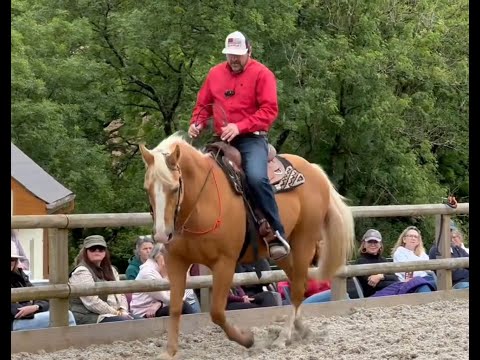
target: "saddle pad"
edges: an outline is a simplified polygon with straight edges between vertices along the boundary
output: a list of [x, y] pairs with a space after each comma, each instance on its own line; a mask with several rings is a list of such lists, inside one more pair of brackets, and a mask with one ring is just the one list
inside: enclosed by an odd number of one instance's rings
[[275, 193], [286, 192], [291, 190], [305, 183], [305, 179], [304, 175], [294, 168], [292, 164], [286, 159], [278, 155], [276, 157], [281, 161], [285, 168], [285, 175], [279, 180], [272, 184]]

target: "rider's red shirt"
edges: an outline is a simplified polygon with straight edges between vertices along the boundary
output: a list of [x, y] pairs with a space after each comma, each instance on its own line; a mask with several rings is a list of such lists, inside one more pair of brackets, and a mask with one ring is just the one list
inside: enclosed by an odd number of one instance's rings
[[195, 123], [204, 125], [207, 119], [213, 116], [215, 120], [215, 130], [220, 136], [222, 127], [227, 123], [236, 123], [241, 133], [251, 133], [257, 131], [268, 131], [278, 114], [278, 106], [275, 74], [264, 65], [253, 59], [249, 59], [242, 73], [234, 73], [226, 61], [211, 68], [197, 96], [197, 101], [190, 124]]

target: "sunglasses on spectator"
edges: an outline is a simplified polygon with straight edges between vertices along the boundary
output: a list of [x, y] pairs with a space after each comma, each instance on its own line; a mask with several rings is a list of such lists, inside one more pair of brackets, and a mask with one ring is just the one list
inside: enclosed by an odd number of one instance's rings
[[376, 240], [367, 240], [366, 243], [369, 244], [379, 244], [380, 242]]
[[105, 247], [101, 246], [96, 245], [98, 246], [93, 246], [87, 249], [88, 251], [93, 252], [98, 251], [103, 252], [107, 249]]
[[413, 234], [409, 234], [405, 235], [405, 238], [419, 238], [419, 235]]

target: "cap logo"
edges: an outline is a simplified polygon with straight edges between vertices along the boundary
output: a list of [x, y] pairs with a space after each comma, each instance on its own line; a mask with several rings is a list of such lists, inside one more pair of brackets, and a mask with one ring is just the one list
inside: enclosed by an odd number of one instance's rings
[[232, 47], [241, 48], [242, 46], [242, 39], [236, 38], [228, 38], [228, 47]]

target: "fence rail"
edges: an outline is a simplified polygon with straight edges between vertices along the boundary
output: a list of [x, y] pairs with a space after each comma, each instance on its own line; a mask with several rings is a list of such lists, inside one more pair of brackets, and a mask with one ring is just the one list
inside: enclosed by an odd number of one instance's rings
[[[49, 251], [50, 285], [32, 288], [11, 289], [11, 302], [44, 298], [51, 299], [50, 306], [51, 326], [68, 326], [68, 297], [77, 296], [164, 290], [169, 288], [168, 281], [135, 281], [128, 280], [104, 283], [98, 283], [93, 286], [72, 286], [68, 284], [68, 230], [76, 228], [112, 227], [138, 227], [152, 224], [150, 213], [127, 213], [109, 214], [35, 215], [17, 215], [12, 217], [11, 227], [17, 229], [27, 229], [44, 228], [49, 229]], [[340, 270], [332, 282], [332, 300], [339, 300], [345, 298], [347, 277], [380, 273], [426, 270], [437, 270], [437, 286], [439, 290], [448, 290], [452, 286], [451, 269], [469, 266], [469, 258], [450, 259], [450, 219], [452, 215], [469, 214], [469, 203], [460, 203], [455, 209], [443, 204], [368, 206], [350, 207], [355, 218], [372, 217], [391, 217], [436, 216], [436, 231], [435, 238], [440, 238], [439, 247], [440, 253], [445, 254], [443, 259], [405, 263], [389, 263], [354, 265], [347, 265]], [[234, 284], [241, 285], [276, 282], [286, 280], [284, 272], [279, 270], [264, 273], [261, 279], [257, 278], [255, 273], [238, 274], [234, 275]], [[187, 283], [187, 287], [204, 289], [211, 287], [212, 279], [210, 275], [191, 277]], [[202, 299], [210, 299], [204, 291]], [[310, 273], [316, 270], [311, 269]]]
[[[12, 217], [11, 227], [17, 229], [46, 228], [68, 229], [81, 228], [112, 227], [134, 227], [152, 225], [152, 219], [150, 213], [104, 213], [102, 214], [68, 214], [46, 215], [17, 215]], [[460, 203], [455, 209], [443, 204], [398, 205], [372, 206], [356, 206], [350, 207], [355, 218], [376, 217], [403, 217], [433, 215], [444, 215], [465, 214], [469, 214], [469, 203]]]
[[[15, 302], [31, 300], [68, 298], [81, 296], [114, 294], [138, 292], [148, 292], [170, 290], [170, 284], [168, 280], [123, 280], [119, 281], [99, 282], [92, 285], [70, 285], [66, 284], [46, 285], [40, 287], [20, 288], [11, 289], [11, 300]], [[397, 263], [387, 263], [352, 265], [346, 266], [335, 275], [342, 278], [382, 273], [388, 273], [446, 269], [469, 268], [469, 258], [444, 259], [417, 261]], [[236, 273], [233, 278], [233, 286], [241, 285], [268, 284], [288, 280], [283, 270], [276, 270], [272, 271], [263, 271], [260, 280], [254, 272], [244, 273]], [[201, 275], [190, 277], [187, 281], [186, 287], [191, 289], [212, 288], [212, 275]], [[309, 276], [314, 278], [317, 269], [312, 267], [309, 271]]]

